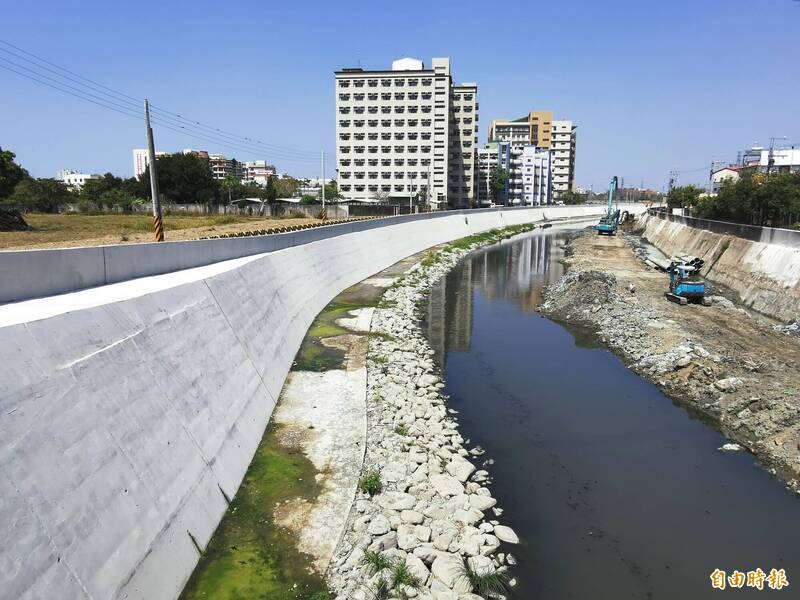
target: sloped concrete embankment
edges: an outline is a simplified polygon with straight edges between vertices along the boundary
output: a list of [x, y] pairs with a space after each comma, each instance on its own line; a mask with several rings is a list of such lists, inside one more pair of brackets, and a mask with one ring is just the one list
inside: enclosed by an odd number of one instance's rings
[[[346, 234], [215, 265], [75, 292], [64, 296], [0, 306], [0, 532], [5, 541], [0, 550], [0, 598], [142, 598], [152, 599], [177, 597], [239, 485], [262, 436], [296, 352], [315, 315], [340, 291], [424, 248], [497, 227], [541, 220], [545, 210], [530, 209], [445, 215], [434, 219], [394, 221], [384, 227]], [[547, 215], [567, 218], [596, 213], [598, 208], [572, 207], [556, 211], [546, 208]]]
[[800, 319], [800, 249], [781, 245], [762, 243], [694, 228], [649, 215], [643, 220], [644, 228], [643, 236], [667, 255], [688, 254], [699, 256], [706, 261], [705, 277], [710, 280], [721, 284], [737, 293], [743, 304], [763, 314], [788, 322]]

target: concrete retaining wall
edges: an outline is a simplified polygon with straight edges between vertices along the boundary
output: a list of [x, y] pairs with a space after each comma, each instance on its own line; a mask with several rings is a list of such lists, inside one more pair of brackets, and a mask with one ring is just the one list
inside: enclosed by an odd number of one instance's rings
[[706, 277], [713, 282], [717, 282], [736, 292], [744, 304], [762, 313], [787, 322], [800, 319], [800, 248], [782, 244], [774, 244], [752, 241], [735, 236], [721, 234], [688, 226], [676, 221], [667, 220], [650, 214], [644, 221], [645, 231], [642, 235], [667, 255], [688, 254], [699, 256], [707, 262]]
[[[101, 283], [147, 272], [147, 265], [175, 268], [228, 254], [243, 255], [258, 246], [267, 253], [180, 273], [160, 275], [49, 298], [0, 306], [0, 533], [0, 599], [156, 599], [177, 597], [198, 559], [197, 547], [205, 547], [241, 481], [266, 426], [296, 352], [315, 315], [340, 291], [423, 248], [492, 228], [556, 217], [552, 209], [448, 213], [438, 218], [386, 219], [355, 230], [340, 229], [335, 236], [319, 229], [287, 235], [297, 243], [278, 243], [263, 239], [218, 240], [222, 249], [203, 243], [70, 250], [47, 254], [53, 263], [19, 255], [20, 265], [4, 262], [4, 273], [22, 275], [27, 268], [46, 269], [48, 275], [65, 270], [64, 286]], [[603, 207], [570, 207], [557, 211], [562, 218], [598, 213]], [[28, 278], [37, 294], [45, 288]]]

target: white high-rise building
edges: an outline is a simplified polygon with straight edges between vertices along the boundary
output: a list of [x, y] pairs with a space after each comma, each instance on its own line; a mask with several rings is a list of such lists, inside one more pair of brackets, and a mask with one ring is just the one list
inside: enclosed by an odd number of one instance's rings
[[552, 180], [553, 154], [551, 150], [539, 148], [530, 144], [519, 145], [505, 141], [488, 143], [477, 151], [477, 172], [476, 198], [478, 206], [490, 206], [494, 201], [491, 188], [491, 173], [494, 168], [499, 167], [507, 171], [509, 175], [504, 189], [499, 191], [496, 204], [510, 206], [551, 204], [553, 200]]
[[532, 111], [527, 116], [512, 120], [492, 120], [489, 131], [489, 142], [511, 142], [513, 147], [528, 144], [544, 149], [552, 150], [553, 193], [556, 198], [563, 192], [574, 190], [576, 143], [576, 127], [571, 120], [554, 120], [551, 111]]
[[346, 199], [368, 201], [391, 199], [412, 201], [418, 194], [427, 195], [432, 208], [470, 207], [474, 200], [475, 151], [478, 111], [477, 84], [453, 85], [448, 58], [433, 58], [430, 70], [419, 59], [405, 58], [392, 62], [392, 70], [366, 71], [360, 68], [344, 69], [336, 72], [336, 165], [340, 193]]
[[[148, 165], [148, 149], [133, 149], [133, 155], [134, 177], [139, 178], [145, 171]], [[154, 156], [157, 158], [168, 154], [168, 152], [156, 151]]]

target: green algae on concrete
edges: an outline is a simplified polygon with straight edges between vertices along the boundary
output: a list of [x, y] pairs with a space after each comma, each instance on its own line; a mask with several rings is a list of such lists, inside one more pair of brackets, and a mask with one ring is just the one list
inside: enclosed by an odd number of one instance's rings
[[296, 498], [313, 499], [321, 492], [315, 478], [316, 471], [310, 460], [299, 450], [283, 445], [280, 439], [280, 425], [270, 424], [250, 465], [240, 488], [208, 545], [181, 596], [181, 600], [306, 600], [327, 591], [322, 577], [308, 570], [314, 558], [298, 551], [291, 533], [275, 525], [273, 521], [273, 510], [279, 503]]

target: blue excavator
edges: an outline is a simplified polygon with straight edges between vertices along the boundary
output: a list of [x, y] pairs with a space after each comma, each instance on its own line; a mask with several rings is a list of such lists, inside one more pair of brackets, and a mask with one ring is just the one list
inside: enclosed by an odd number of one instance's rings
[[695, 257], [673, 258], [666, 270], [670, 278], [669, 291], [665, 292], [666, 299], [684, 306], [690, 302], [699, 303], [705, 306], [711, 306], [711, 300], [705, 296], [706, 290], [705, 282], [701, 278], [699, 274], [704, 264], [702, 259]]
[[599, 235], [604, 234], [611, 235], [615, 235], [619, 225], [620, 217], [620, 210], [614, 208], [613, 203], [614, 194], [618, 186], [618, 179], [615, 175], [611, 181], [608, 196], [608, 201], [606, 214], [602, 217], [595, 228]]

